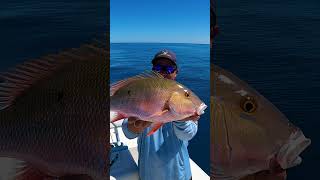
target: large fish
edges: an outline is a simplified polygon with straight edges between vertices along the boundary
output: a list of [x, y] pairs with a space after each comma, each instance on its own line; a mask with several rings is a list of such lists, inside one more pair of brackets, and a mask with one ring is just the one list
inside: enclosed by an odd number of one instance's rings
[[300, 129], [291, 124], [285, 116], [270, 102], [246, 83], [241, 80], [231, 73], [215, 65], [214, 66], [211, 76], [213, 94], [211, 97], [211, 115], [212, 119], [211, 124], [211, 176], [215, 179], [219, 180], [232, 179], [238, 179], [246, 175], [265, 170], [273, 171], [276, 168], [288, 169], [299, 164], [302, 160], [299, 155], [312, 141], [306, 138]]
[[142, 120], [153, 122], [153, 128], [147, 135], [151, 135], [165, 123], [167, 122], [179, 120], [195, 115], [202, 115], [207, 106], [189, 89], [183, 85], [173, 80], [167, 79], [155, 72], [151, 71], [115, 83], [111, 86], [110, 95], [111, 96], [110, 111], [115, 112], [115, 116], [111, 117], [112, 122], [129, 117], [136, 117]]
[[23, 161], [23, 164], [18, 164], [19, 168], [14, 178], [19, 179], [42, 179], [50, 177], [60, 177], [64, 179], [108, 179], [108, 170], [109, 162], [108, 157], [110, 148], [108, 132], [109, 120], [108, 100], [109, 96], [107, 92], [108, 88], [108, 62], [105, 57], [110, 56], [104, 44], [97, 43], [94, 45], [90, 44], [84, 45], [77, 49], [70, 49], [54, 55], [50, 55], [23, 63], [10, 71], [1, 74], [0, 87], [0, 157], [14, 158]]

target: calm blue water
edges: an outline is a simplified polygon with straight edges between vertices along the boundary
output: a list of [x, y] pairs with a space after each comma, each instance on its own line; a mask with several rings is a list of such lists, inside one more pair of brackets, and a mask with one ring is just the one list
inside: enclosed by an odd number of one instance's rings
[[257, 1], [251, 0], [245, 1], [241, 1], [224, 0], [217, 3], [218, 24], [221, 32], [216, 38], [216, 44], [214, 52], [215, 56], [215, 63], [229, 70], [250, 84], [277, 106], [292, 122], [303, 130], [304, 134], [312, 140], [312, 144], [302, 153], [303, 160], [302, 164], [288, 171], [288, 180], [314, 179], [318, 176], [317, 170], [319, 169], [317, 166], [320, 160], [319, 127], [319, 120], [320, 98], [319, 90], [320, 86], [320, 51], [319, 47], [320, 37], [320, 1], [314, 0], [304, 1], [293, 0], [289, 1], [261, 0]]
[[[209, 65], [210, 61], [210, 45], [190, 44], [180, 44], [146, 43], [112, 43], [110, 47], [110, 81], [113, 82], [138, 74], [146, 70], [151, 70], [152, 67], [151, 60], [156, 53], [162, 49], [169, 49], [176, 52], [179, 69], [179, 73], [177, 77], [177, 81], [180, 82], [188, 87], [194, 92], [209, 106], [210, 85], [209, 77], [210, 73]], [[209, 159], [210, 155], [209, 148], [209, 138], [210, 126], [209, 119], [210, 115], [209, 108], [207, 108], [206, 113], [202, 115], [199, 121], [199, 127], [197, 135], [191, 140], [188, 148], [190, 156], [199, 166], [209, 174]]]
[[104, 0], [70, 0], [66, 1], [62, 0], [30, 0], [26, 1], [16, 0], [0, 0], [0, 51], [1, 55], [0, 66], [0, 71], [4, 70], [30, 58], [36, 58], [42, 55], [59, 51], [66, 48], [77, 47], [95, 37], [100, 36], [106, 32], [107, 28], [107, 2]]

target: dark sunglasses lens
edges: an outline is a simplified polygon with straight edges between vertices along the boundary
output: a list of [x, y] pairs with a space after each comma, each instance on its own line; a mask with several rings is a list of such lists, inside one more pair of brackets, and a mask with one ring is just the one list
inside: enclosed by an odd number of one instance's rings
[[171, 66], [168, 66], [166, 69], [167, 73], [170, 74], [174, 72], [175, 70], [175, 68]]
[[158, 65], [154, 66], [153, 66], [152, 70], [153, 70], [158, 72], [162, 70], [162, 67]]
[[175, 67], [171, 66], [166, 66], [157, 65], [153, 66], [152, 70], [159, 72], [163, 72], [167, 74], [169, 74], [173, 73], [176, 69]]

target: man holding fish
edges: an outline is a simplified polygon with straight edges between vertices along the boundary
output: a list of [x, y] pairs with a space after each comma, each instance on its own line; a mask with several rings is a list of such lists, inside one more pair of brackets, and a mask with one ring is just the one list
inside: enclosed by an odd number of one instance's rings
[[[163, 50], [156, 54], [152, 60], [153, 68], [153, 73], [137, 76], [114, 84], [111, 88], [111, 111], [116, 110], [119, 116], [112, 120], [127, 117], [129, 118], [123, 122], [122, 127], [126, 137], [132, 139], [138, 137], [139, 163], [139, 175], [141, 180], [158, 180], [168, 180], [173, 179], [178, 180], [187, 180], [191, 179], [191, 173], [188, 150], [188, 141], [194, 137], [198, 129], [197, 121], [207, 106], [190, 90], [175, 81], [178, 71], [175, 54], [168, 50]], [[116, 104], [124, 101], [121, 106], [132, 105], [127, 109], [122, 108]], [[132, 84], [139, 84], [139, 80], [145, 82], [136, 89]], [[123, 96], [130, 97], [125, 100], [121, 100]], [[139, 93], [143, 94], [138, 97], [133, 97]], [[152, 89], [150, 93], [147, 89]]]

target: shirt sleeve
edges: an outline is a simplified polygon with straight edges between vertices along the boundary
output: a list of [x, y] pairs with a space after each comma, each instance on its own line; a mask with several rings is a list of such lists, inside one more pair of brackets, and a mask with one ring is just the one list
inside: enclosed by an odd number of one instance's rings
[[122, 124], [122, 129], [125, 136], [129, 139], [133, 139], [139, 136], [139, 134], [133, 132], [128, 129], [128, 119], [125, 119]]
[[191, 121], [174, 121], [173, 124], [173, 128], [176, 135], [180, 140], [188, 141], [192, 139], [195, 135], [196, 134], [198, 129], [198, 125], [195, 122]]

